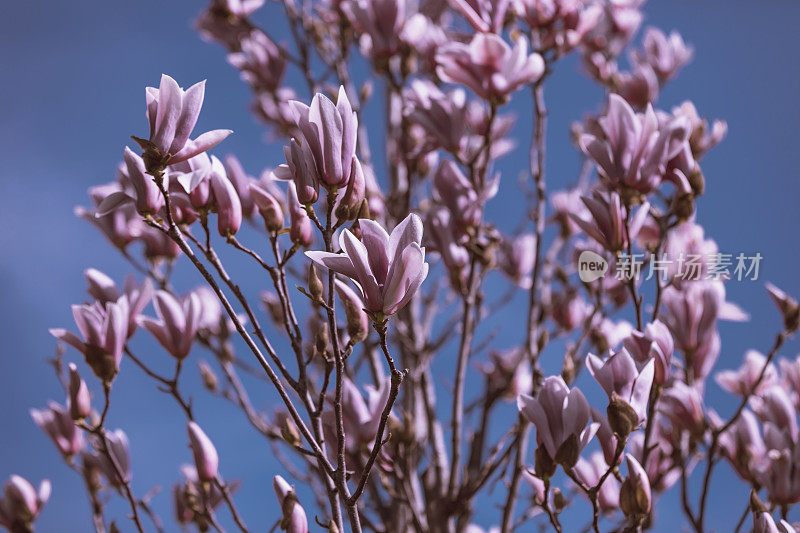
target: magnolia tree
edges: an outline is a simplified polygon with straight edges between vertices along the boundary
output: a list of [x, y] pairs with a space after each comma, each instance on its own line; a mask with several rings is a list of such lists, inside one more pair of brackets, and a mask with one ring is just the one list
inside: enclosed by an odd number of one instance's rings
[[[55, 363], [67, 400], [30, 413], [85, 484], [95, 530], [116, 531], [126, 518], [107, 516], [109, 497], [128, 503], [128, 529], [163, 532], [175, 520], [187, 529], [222, 531], [218, 516], [245, 533], [249, 517], [235, 506], [239, 483], [222, 477], [214, 440], [185, 390], [187, 365], [199, 365], [205, 392], [230, 402], [275, 451], [273, 531], [467, 532], [493, 531], [574, 530], [639, 531], [657, 526], [659, 498], [669, 490], [679, 491], [686, 530], [708, 531], [709, 487], [716, 468], [731, 468], [742, 481], [738, 526], [762, 532], [796, 532], [787, 515], [800, 498], [799, 360], [776, 360], [776, 354], [800, 323], [799, 303], [773, 286], [766, 287], [777, 305], [775, 341], [764, 353], [748, 351], [739, 370], [715, 369], [721, 345], [718, 322], [748, 317], [725, 297], [727, 280], [743, 276], [742, 260], [734, 269], [693, 217], [706, 184], [700, 161], [726, 134], [725, 122], [704, 120], [690, 101], [668, 111], [655, 108], [658, 93], [693, 55], [680, 36], [649, 27], [639, 39], [642, 0], [419, 0], [280, 1], [292, 42], [279, 44], [253, 21], [264, 0], [215, 0], [196, 20], [200, 35], [223, 46], [253, 93], [253, 110], [284, 148], [285, 159], [255, 178], [232, 156], [212, 156], [231, 131], [193, 132], [204, 98], [204, 81], [185, 89], [167, 74], [145, 92], [147, 123], [128, 125], [133, 137], [113, 182], [90, 188], [91, 207], [78, 209], [138, 271], [122, 284], [94, 268], [86, 270], [87, 302], [73, 305], [74, 327], [50, 330], [63, 348]], [[155, 516], [144, 487], [132, 485], [131, 443], [123, 430], [107, 427], [119, 372], [143, 372], [184, 417], [193, 460], [173, 487], [174, 520]], [[545, 174], [548, 77], [572, 53], [580, 57], [583, 71], [608, 94], [572, 133], [584, 163], [569, 190], [548, 191]], [[12, 474], [0, 501], [0, 524], [15, 533], [31, 531], [51, 491], [47, 480], [38, 488]], [[501, 177], [497, 164], [515, 145], [509, 136], [516, 118], [532, 125], [529, 165]], [[247, 295], [225, 265], [236, 254], [248, 261], [265, 282], [261, 293]], [[710, 377], [731, 394], [736, 406], [723, 418], [703, 398]], [[258, 386], [275, 390], [280, 406], [263, 409], [250, 400], [254, 386], [239, 378], [243, 369], [259, 374]], [[201, 286], [184, 294], [174, 289], [173, 266], [180, 262], [197, 271]], [[523, 208], [493, 222], [484, 208], [504, 200], [501, 191]], [[163, 355], [137, 353], [137, 340], [150, 336], [163, 348]], [[532, 117], [514, 117], [510, 102], [531, 98]], [[384, 121], [367, 120], [363, 111], [372, 99], [384, 106]], [[487, 332], [480, 323], [498, 314], [507, 317], [498, 331]], [[158, 357], [174, 361], [174, 371], [162, 375], [151, 366]], [[290, 70], [300, 86], [286, 85]]]

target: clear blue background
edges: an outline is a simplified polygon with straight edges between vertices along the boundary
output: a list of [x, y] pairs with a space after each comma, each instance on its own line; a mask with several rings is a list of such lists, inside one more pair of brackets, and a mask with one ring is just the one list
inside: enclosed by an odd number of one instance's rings
[[[43, 532], [88, 531], [89, 513], [80, 482], [59, 460], [53, 446], [33, 424], [26, 411], [62, 394], [46, 362], [55, 349], [47, 327], [73, 327], [68, 305], [84, 300], [83, 269], [93, 265], [120, 279], [129, 269], [93, 228], [72, 215], [73, 206], [87, 203], [86, 188], [111, 180], [129, 135], [145, 133], [144, 86], [156, 84], [162, 71], [171, 74], [184, 86], [207, 77], [206, 100], [198, 131], [221, 127], [236, 130], [218, 153], [235, 152], [252, 174], [280, 162], [280, 144], [267, 144], [264, 129], [248, 113], [250, 94], [218, 46], [201, 41], [190, 24], [203, 5], [191, 1], [85, 2], [8, 2], [0, 19], [2, 82], [0, 86], [0, 311], [0, 403], [4, 412], [0, 435], [0, 478], [16, 472], [35, 481], [47, 476], [54, 481], [54, 493], [38, 524]], [[800, 4], [794, 1], [674, 0], [646, 4], [646, 22], [668, 31], [676, 28], [697, 49], [694, 61], [667, 87], [658, 104], [666, 108], [692, 98], [702, 115], [728, 120], [729, 137], [703, 161], [709, 192], [701, 201], [700, 220], [725, 252], [762, 253], [762, 277], [800, 295], [797, 271], [800, 186], [796, 155], [800, 138], [800, 51], [797, 44]], [[139, 496], [157, 484], [165, 488], [153, 505], [174, 530], [166, 488], [178, 477], [178, 464], [190, 460], [181, 413], [127, 362], [115, 388], [110, 424], [124, 427], [133, 443], [134, 490]], [[254, 532], [267, 530], [279, 512], [269, 485], [278, 468], [268, 447], [251, 433], [238, 412], [224, 402], [193, 390], [203, 424], [221, 451], [223, 474], [245, 482], [237, 500]], [[573, 180], [579, 164], [568, 138], [568, 125], [600, 105], [601, 91], [579, 75], [575, 60], [560, 64], [546, 91], [550, 110], [548, 172], [551, 185], [563, 185]], [[729, 283], [729, 297], [752, 312], [750, 323], [723, 327], [722, 367], [737, 366], [746, 348], [766, 350], [777, 327], [777, 316], [759, 283]], [[724, 465], [715, 477], [708, 522], [718, 531], [730, 531], [748, 496]], [[657, 531], [675, 531], [681, 517], [675, 490], [663, 499]], [[509, 183], [527, 166], [526, 150], [521, 146], [500, 167]], [[279, 16], [261, 16], [258, 21], [281, 40], [287, 39], [284, 23]], [[733, 402], [712, 383], [707, 401], [728, 414]], [[143, 357], [166, 370], [167, 356], [142, 340]], [[126, 507], [115, 502], [109, 509], [125, 532], [132, 530], [122, 517]], [[497, 520], [500, 512], [484, 506], [477, 519], [486, 526]], [[186, 268], [179, 271], [179, 285], [186, 288], [200, 280]], [[256, 289], [269, 283], [249, 268], [248, 287]], [[507, 217], [502, 198], [490, 205], [490, 216]], [[255, 394], [259, 406], [271, 411], [272, 394]], [[521, 123], [528, 123], [529, 105], [518, 105]], [[80, 360], [79, 354], [68, 350], [68, 359]], [[791, 346], [782, 355], [794, 356]], [[446, 388], [450, 377], [437, 384]]]

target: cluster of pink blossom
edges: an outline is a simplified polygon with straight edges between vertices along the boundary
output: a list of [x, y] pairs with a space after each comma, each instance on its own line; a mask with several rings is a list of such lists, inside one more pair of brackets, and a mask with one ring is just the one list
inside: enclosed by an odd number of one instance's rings
[[[725, 122], [704, 120], [690, 101], [668, 111], [654, 108], [657, 94], [693, 56], [680, 35], [647, 28], [626, 72], [618, 61], [642, 25], [642, 0], [326, 0], [281, 2], [294, 42], [279, 45], [255, 22], [264, 0], [214, 0], [196, 22], [201, 35], [226, 47], [229, 62], [253, 91], [255, 112], [283, 144], [283, 159], [253, 178], [233, 154], [221, 159], [209, 153], [232, 132], [218, 129], [191, 138], [204, 101], [205, 81], [184, 90], [167, 74], [145, 92], [149, 134], [124, 149], [115, 181], [89, 189], [92, 208], [77, 208], [145, 278], [128, 277], [122, 287], [98, 269], [86, 270], [88, 301], [71, 307], [77, 332], [52, 328], [51, 335], [80, 353], [97, 382], [83, 381], [76, 363], [55, 362], [67, 399], [30, 415], [86, 484], [95, 531], [115, 530], [104, 503], [114, 493], [130, 504], [130, 518], [141, 533], [162, 522], [132, 486], [131, 443], [123, 430], [106, 428], [117, 375], [135, 365], [185, 414], [192, 463], [181, 466], [172, 492], [177, 523], [221, 531], [217, 513], [226, 512], [239, 531], [250, 531], [234, 500], [239, 483], [221, 476], [222, 460], [186, 390], [184, 366], [196, 359], [205, 391], [240, 410], [257, 435], [290, 452], [275, 455], [285, 469], [272, 480], [279, 509], [272, 529], [306, 533], [315, 521], [329, 531], [476, 533], [490, 519], [502, 533], [537, 524], [562, 532], [562, 518], [587, 510], [587, 530], [641, 531], [654, 526], [659, 496], [677, 484], [688, 528], [704, 533], [713, 471], [723, 458], [741, 478], [745, 504], [737, 530], [751, 514], [755, 532], [800, 531], [788, 522], [789, 508], [800, 501], [800, 359], [774, 361], [800, 323], [800, 306], [794, 298], [768, 285], [783, 322], [767, 355], [750, 349], [738, 370], [715, 370], [721, 347], [718, 322], [747, 320], [747, 314], [726, 298], [726, 279], [703, 275], [688, 281], [672, 268], [651, 283], [608, 276], [582, 282], [577, 267], [578, 256], [589, 250], [613, 268], [635, 251], [651, 263], [663, 253], [714, 255], [718, 248], [693, 217], [698, 199], [707, 189], [700, 161], [726, 134]], [[545, 176], [546, 82], [563, 57], [580, 53], [588, 77], [609, 92], [601, 111], [572, 128], [574, 142], [586, 165], [572, 188], [548, 193]], [[530, 89], [533, 116], [526, 205], [513, 232], [486, 218], [486, 205], [515, 185], [496, 163], [515, 148], [513, 102], [524, 95]], [[30, 532], [51, 491], [47, 480], [37, 490], [14, 474], [0, 499], [0, 525], [14, 532]], [[224, 250], [249, 258], [271, 284], [257, 299], [245, 293], [226, 267]], [[281, 407], [269, 416], [253, 405], [239, 370], [257, 370], [277, 394]], [[172, 358], [174, 373], [160, 374], [133, 344], [147, 334]], [[709, 376], [739, 402], [727, 418], [705, 405]], [[376, 84], [384, 86], [384, 137], [368, 134], [367, 110]], [[181, 295], [172, 284], [175, 262], [191, 263], [205, 284]], [[502, 273], [509, 291], [496, 299], [484, 282], [493, 269]], [[360, 87], [350, 61], [357, 49], [372, 68]], [[480, 323], [498, 313], [505, 317], [499, 342]], [[500, 502], [496, 517], [475, 508], [484, 496]], [[306, 91], [286, 86], [290, 69], [302, 75]], [[383, 138], [385, 161], [376, 160], [370, 147]], [[452, 367], [452, 375], [434, 375], [433, 361]], [[606, 396], [593, 407], [581, 389]], [[303, 502], [287, 477], [303, 483]], [[202, 349], [215, 365], [193, 355]], [[715, 266], [706, 258], [701, 275]], [[689, 488], [701, 490], [695, 504]]]

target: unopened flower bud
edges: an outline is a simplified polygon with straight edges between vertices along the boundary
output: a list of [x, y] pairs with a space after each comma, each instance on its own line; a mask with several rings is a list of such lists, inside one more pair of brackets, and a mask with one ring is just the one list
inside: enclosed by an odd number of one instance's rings
[[300, 445], [301, 441], [299, 432], [296, 426], [293, 421], [289, 418], [285, 416], [283, 423], [280, 427], [280, 431], [283, 438], [289, 445], [295, 447]]
[[564, 360], [561, 375], [565, 382], [569, 384], [574, 380], [576, 375], [576, 371], [575, 364], [572, 357], [568, 356]]
[[216, 449], [210, 439], [203, 431], [197, 423], [190, 421], [187, 425], [187, 429], [190, 441], [190, 445], [194, 458], [195, 464], [199, 479], [203, 481], [211, 481], [215, 479], [217, 475], [219, 459]]
[[322, 325], [317, 329], [315, 337], [315, 354], [324, 354], [327, 350], [329, 342], [329, 334], [327, 326]]
[[565, 508], [568, 502], [562, 491], [558, 488], [554, 488], [552, 491], [552, 501], [556, 512], [559, 512]]
[[322, 282], [317, 273], [314, 263], [311, 263], [308, 271], [308, 290], [314, 302], [322, 302], [324, 287]]
[[767, 283], [766, 288], [784, 318], [784, 326], [788, 332], [792, 333], [798, 330], [800, 326], [800, 304], [793, 298], [772, 284]]
[[280, 528], [288, 533], [308, 533], [307, 517], [303, 508], [299, 503], [295, 492], [293, 488], [283, 477], [276, 475], [273, 480], [273, 485], [276, 495], [281, 506], [282, 516], [280, 524]]
[[265, 228], [271, 232], [278, 232], [283, 228], [284, 218], [283, 210], [279, 202], [274, 196], [264, 189], [253, 183], [250, 183], [250, 190], [252, 197], [264, 222]]
[[623, 482], [620, 489], [619, 504], [621, 509], [626, 516], [631, 517], [640, 517], [646, 515], [650, 512], [651, 504], [651, 493], [650, 482], [644, 469], [634, 457], [630, 454], [626, 454], [626, 458], [628, 469], [628, 476]]
[[350, 287], [340, 280], [335, 280], [336, 289], [344, 308], [347, 321], [347, 330], [351, 343], [355, 344], [365, 340], [369, 332], [369, 320], [364, 310], [364, 305], [362, 301], [359, 297]]
[[218, 379], [212, 368], [205, 361], [201, 361], [198, 366], [204, 386], [208, 391], [213, 392], [217, 391], [218, 383]]
[[630, 404], [614, 393], [607, 408], [607, 415], [609, 423], [614, 433], [623, 439], [629, 435], [638, 424], [639, 420], [639, 416]]
[[336, 215], [339, 220], [349, 220], [358, 216], [362, 201], [365, 199], [366, 187], [364, 172], [358, 159], [354, 157], [352, 164], [351, 175], [344, 194], [340, 200], [336, 210]]
[[261, 300], [270, 317], [276, 326], [282, 326], [284, 322], [283, 308], [279, 296], [275, 293], [271, 291], [265, 291], [261, 293]]
[[85, 382], [79, 374], [75, 363], [69, 363], [69, 403], [70, 415], [74, 421], [80, 420], [89, 416], [91, 412], [91, 402], [89, 390]]

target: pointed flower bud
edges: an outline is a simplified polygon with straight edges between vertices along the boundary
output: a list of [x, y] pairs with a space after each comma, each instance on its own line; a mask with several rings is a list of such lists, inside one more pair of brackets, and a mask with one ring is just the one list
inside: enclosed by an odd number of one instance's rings
[[354, 344], [364, 341], [369, 333], [369, 320], [363, 309], [364, 304], [360, 297], [344, 282], [337, 279], [335, 282], [336, 291], [344, 308], [347, 321], [347, 331], [351, 342]]
[[626, 459], [628, 470], [628, 476], [623, 482], [620, 489], [619, 502], [620, 507], [624, 514], [629, 517], [638, 517], [646, 515], [650, 512], [651, 506], [651, 491], [650, 482], [644, 469], [634, 457], [630, 454], [626, 454]]
[[800, 326], [800, 305], [797, 300], [785, 293], [774, 285], [767, 283], [766, 287], [768, 292], [783, 316], [784, 320], [784, 327], [790, 332], [796, 332]]
[[290, 218], [290, 238], [293, 243], [302, 246], [307, 246], [311, 243], [312, 237], [312, 224], [308, 214], [298, 200], [295, 184], [290, 182], [287, 189], [287, 201]]
[[276, 475], [273, 480], [273, 486], [279, 503], [281, 507], [282, 517], [279, 527], [288, 533], [308, 533], [308, 526], [306, 514], [303, 508], [299, 503], [293, 488], [282, 476]]
[[86, 384], [79, 374], [75, 363], [69, 363], [69, 408], [70, 414], [73, 420], [80, 420], [89, 416], [91, 412], [91, 400], [89, 391]]
[[255, 183], [251, 183], [249, 187], [250, 193], [257, 208], [264, 222], [265, 228], [274, 234], [283, 228], [284, 218], [283, 210], [279, 201], [271, 194], [266, 190]]
[[187, 425], [187, 430], [197, 472], [201, 481], [212, 481], [217, 477], [219, 458], [215, 447], [209, 438], [196, 422], [190, 421]]

